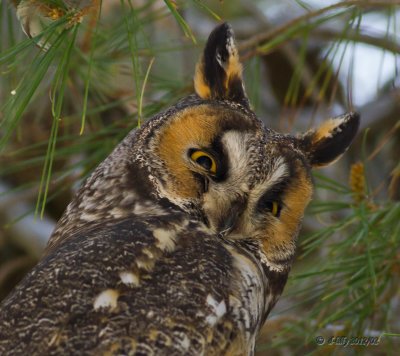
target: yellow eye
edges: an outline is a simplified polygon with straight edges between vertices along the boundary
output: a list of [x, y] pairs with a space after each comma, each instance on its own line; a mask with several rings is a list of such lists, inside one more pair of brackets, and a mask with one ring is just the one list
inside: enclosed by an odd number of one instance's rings
[[273, 201], [271, 204], [271, 211], [272, 215], [276, 217], [279, 216], [280, 212], [280, 207], [278, 203], [279, 202]]
[[204, 169], [213, 174], [216, 174], [217, 170], [216, 162], [215, 162], [214, 158], [207, 153], [203, 151], [199, 150], [195, 150], [197, 151], [192, 152], [190, 156], [191, 159], [199, 165], [203, 167]]
[[279, 218], [281, 213], [282, 208], [282, 204], [279, 201], [273, 200], [267, 196], [266, 197], [262, 197], [259, 201], [257, 205], [257, 210], [260, 212], [264, 213], [268, 211], [271, 214], [275, 217]]

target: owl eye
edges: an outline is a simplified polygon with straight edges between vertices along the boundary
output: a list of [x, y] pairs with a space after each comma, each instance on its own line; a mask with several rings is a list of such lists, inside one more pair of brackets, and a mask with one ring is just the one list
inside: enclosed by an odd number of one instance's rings
[[195, 162], [202, 167], [207, 171], [213, 174], [216, 174], [217, 170], [217, 166], [215, 161], [213, 157], [208, 154], [207, 152], [200, 150], [194, 150], [190, 155], [191, 160]]
[[265, 211], [269, 211], [273, 216], [278, 218], [279, 217], [281, 212], [282, 206], [278, 201], [264, 200], [263, 200], [259, 202], [258, 206], [258, 210]]
[[275, 201], [273, 201], [272, 203], [271, 201], [271, 206], [270, 210], [273, 216], [278, 217], [279, 217], [281, 209], [281, 207], [279, 203]]

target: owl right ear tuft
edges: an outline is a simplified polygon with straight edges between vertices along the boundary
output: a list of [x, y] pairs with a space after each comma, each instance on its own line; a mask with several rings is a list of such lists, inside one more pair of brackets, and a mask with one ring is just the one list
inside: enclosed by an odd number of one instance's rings
[[194, 80], [195, 91], [202, 99], [211, 99], [228, 100], [237, 102], [248, 107], [248, 100], [245, 91], [242, 76], [242, 66], [239, 59], [238, 51], [236, 47], [232, 28], [229, 24], [223, 23], [214, 29], [210, 35], [207, 42], [201, 59], [197, 65]]
[[347, 150], [357, 133], [359, 127], [360, 119], [358, 114], [353, 112], [331, 119], [325, 121], [317, 129], [309, 131], [300, 137], [300, 144], [301, 148], [310, 162], [311, 166], [316, 167], [320, 167], [332, 164], [334, 162]]

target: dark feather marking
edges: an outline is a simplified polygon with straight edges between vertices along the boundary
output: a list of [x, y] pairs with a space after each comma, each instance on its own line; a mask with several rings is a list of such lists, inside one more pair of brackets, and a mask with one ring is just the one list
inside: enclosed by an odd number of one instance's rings
[[229, 41], [234, 41], [233, 36], [233, 32], [229, 24], [224, 23], [219, 26], [211, 33], [204, 49], [203, 60], [204, 79], [210, 88], [213, 99], [225, 99], [240, 103], [249, 108], [249, 104], [244, 89], [242, 79], [240, 76], [229, 78], [229, 82], [225, 88], [225, 83], [227, 79], [227, 74], [225, 68], [222, 67], [218, 61], [218, 59], [222, 62], [224, 66], [228, 66], [230, 54], [228, 51], [227, 46]]

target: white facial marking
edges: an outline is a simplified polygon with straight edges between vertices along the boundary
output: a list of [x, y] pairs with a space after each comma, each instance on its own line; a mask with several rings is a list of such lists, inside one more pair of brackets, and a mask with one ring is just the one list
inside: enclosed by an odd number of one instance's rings
[[223, 136], [221, 141], [227, 153], [229, 151], [229, 165], [235, 168], [230, 170], [230, 173], [223, 184], [210, 184], [209, 191], [203, 195], [203, 205], [204, 211], [209, 219], [210, 228], [213, 232], [217, 232], [219, 228], [219, 222], [229, 210], [232, 205], [232, 200], [239, 195], [247, 194], [250, 188], [247, 183], [249, 180], [249, 162], [251, 153], [246, 148], [246, 143], [248, 140], [248, 135], [241, 132], [233, 131], [228, 131]]
[[242, 182], [246, 181], [244, 175], [246, 175], [248, 171], [249, 153], [246, 149], [245, 142], [246, 142], [246, 138], [244, 134], [239, 132], [233, 131], [229, 131], [223, 135], [222, 142], [228, 153], [229, 151], [229, 158], [231, 166], [235, 168], [231, 173], [229, 180], [233, 182], [237, 183], [237, 185], [242, 184]]
[[120, 278], [122, 283], [130, 287], [139, 285], [139, 278], [136, 274], [132, 272], [124, 271], [125, 272], [120, 272], [119, 275]]
[[283, 157], [279, 157], [275, 162], [272, 172], [272, 174], [269, 178], [268, 180], [270, 185], [272, 185], [279, 181], [283, 178], [287, 176], [288, 172], [287, 171], [287, 165], [285, 162]]
[[269, 189], [279, 182], [288, 175], [288, 168], [286, 163], [283, 157], [278, 157], [273, 164], [270, 175], [266, 177], [264, 183], [257, 185], [253, 190], [250, 196], [249, 201], [249, 206], [255, 206], [258, 201], [263, 194]]
[[96, 296], [93, 306], [95, 310], [97, 310], [103, 308], [109, 308], [113, 309], [117, 307], [117, 300], [119, 296], [119, 292], [117, 290], [111, 289], [107, 289]]

